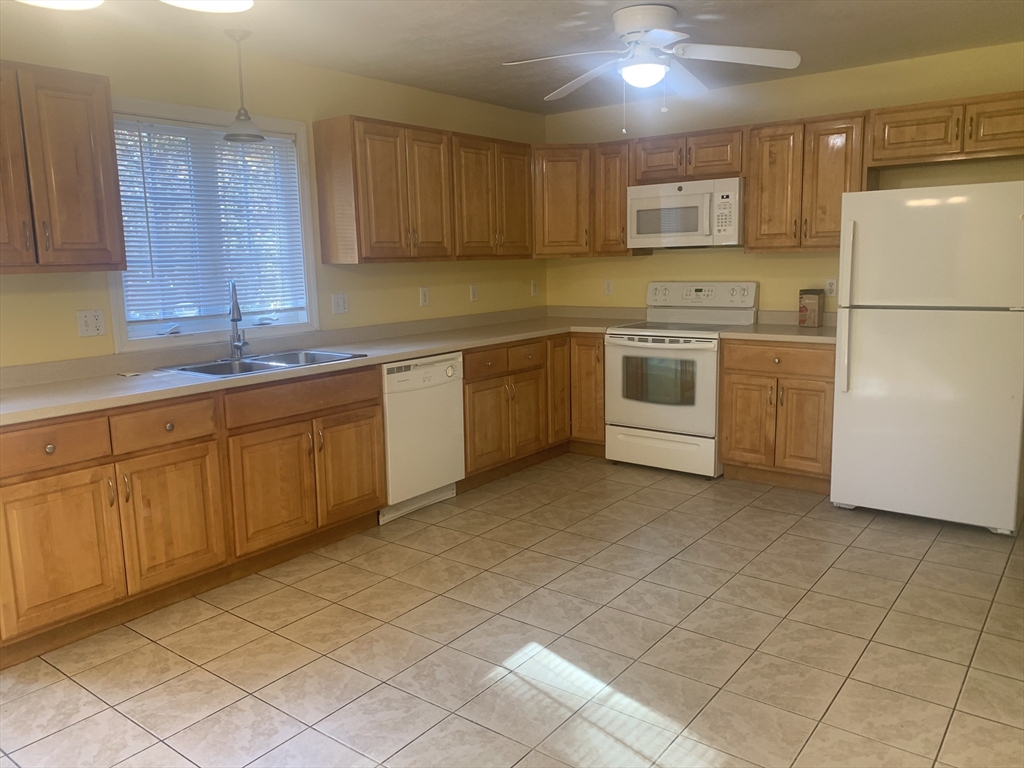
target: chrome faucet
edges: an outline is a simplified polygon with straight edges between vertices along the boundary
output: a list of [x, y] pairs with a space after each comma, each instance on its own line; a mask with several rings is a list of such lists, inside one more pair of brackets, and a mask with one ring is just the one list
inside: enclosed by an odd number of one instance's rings
[[235, 280], [229, 280], [230, 306], [230, 310], [229, 319], [232, 325], [230, 340], [230, 359], [241, 359], [244, 355], [244, 351], [249, 345], [245, 338], [244, 330], [239, 331], [238, 325], [242, 320], [242, 315], [238, 301]]

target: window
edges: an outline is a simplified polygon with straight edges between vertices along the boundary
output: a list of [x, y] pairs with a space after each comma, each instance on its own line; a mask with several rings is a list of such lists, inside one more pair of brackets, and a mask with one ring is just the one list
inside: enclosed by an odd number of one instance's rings
[[310, 324], [311, 272], [305, 252], [298, 135], [269, 135], [265, 142], [250, 144], [225, 142], [221, 126], [115, 115], [115, 132], [128, 268], [119, 277], [125, 324], [118, 335], [126, 348], [133, 348], [132, 342], [227, 330], [229, 326], [228, 279], [235, 279], [245, 327], [276, 329]]

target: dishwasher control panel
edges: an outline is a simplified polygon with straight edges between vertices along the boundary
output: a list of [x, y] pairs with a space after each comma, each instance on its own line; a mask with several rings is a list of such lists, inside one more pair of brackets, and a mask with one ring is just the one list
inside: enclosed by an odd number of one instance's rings
[[461, 352], [454, 355], [446, 355], [418, 360], [403, 361], [399, 363], [383, 365], [384, 393], [426, 388], [459, 380], [463, 377]]

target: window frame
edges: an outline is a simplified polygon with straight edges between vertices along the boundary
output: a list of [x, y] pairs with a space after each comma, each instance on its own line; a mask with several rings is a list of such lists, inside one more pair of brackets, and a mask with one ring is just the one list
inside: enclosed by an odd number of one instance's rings
[[[317, 257], [313, 221], [313, 206], [306, 122], [253, 115], [253, 120], [264, 133], [295, 140], [301, 232], [303, 245], [303, 269], [306, 287], [307, 322], [276, 326], [244, 327], [249, 340], [300, 334], [319, 330], [316, 272]], [[112, 328], [116, 353], [164, 349], [227, 342], [228, 326], [218, 331], [202, 331], [136, 339], [128, 339], [128, 324], [124, 302], [123, 271], [108, 272]], [[113, 119], [150, 120], [186, 126], [210, 127], [225, 130], [234, 118], [234, 113], [216, 110], [135, 99], [113, 98]]]

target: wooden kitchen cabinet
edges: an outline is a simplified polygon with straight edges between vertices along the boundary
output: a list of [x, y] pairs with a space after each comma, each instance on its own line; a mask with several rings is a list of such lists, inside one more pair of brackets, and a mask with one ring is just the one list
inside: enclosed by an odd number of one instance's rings
[[751, 159], [746, 198], [746, 231], [745, 244], [748, 249], [767, 248], [797, 248], [800, 243], [799, 221], [801, 214], [801, 183], [802, 177], [804, 128], [802, 124], [755, 127], [750, 134]]
[[738, 130], [698, 134], [686, 137], [685, 146], [685, 174], [687, 178], [722, 176], [740, 176], [742, 171], [743, 130]]
[[467, 475], [505, 463], [512, 459], [510, 390], [508, 384], [508, 376], [464, 384], [465, 433], [466, 447], [466, 467]]
[[224, 527], [224, 513], [217, 442], [208, 442], [118, 462], [115, 466], [120, 503], [120, 518], [124, 549], [128, 594], [134, 594], [212, 568], [225, 562], [227, 557]]
[[243, 555], [274, 545], [313, 531], [317, 526], [317, 494], [314, 463], [314, 441], [311, 422], [309, 420], [248, 433], [229, 438], [229, 450], [236, 554]]
[[388, 503], [385, 477], [383, 411], [380, 405], [370, 407], [356, 409], [314, 420], [313, 425], [317, 443], [316, 463], [318, 520], [321, 527], [345, 521], [380, 509]]
[[591, 152], [590, 147], [539, 147], [534, 150], [534, 216], [535, 222], [534, 253], [539, 256], [589, 255], [591, 251]]
[[505, 257], [530, 257], [533, 252], [533, 206], [532, 151], [530, 146], [508, 142], [497, 142], [497, 195], [498, 255]]
[[802, 219], [800, 241], [801, 247], [838, 247], [840, 240], [842, 193], [861, 190], [862, 176], [862, 139], [864, 127], [864, 116], [857, 115], [842, 119], [805, 123], [804, 129], [803, 173], [801, 196]]
[[570, 386], [570, 338], [566, 335], [547, 339], [547, 365], [548, 443], [552, 445], [567, 441], [571, 438]]
[[593, 255], [628, 255], [629, 251], [626, 244], [626, 234], [628, 221], [627, 189], [629, 181], [629, 142], [615, 142], [595, 146], [593, 152], [594, 159], [593, 188]]
[[449, 155], [449, 137], [446, 133], [421, 129], [405, 129], [405, 137], [408, 171], [409, 218], [412, 238], [411, 256], [422, 258], [447, 258], [454, 255], [452, 240], [451, 187], [451, 163]]
[[872, 161], [879, 161], [938, 156], [959, 153], [963, 145], [962, 131], [964, 119], [964, 104], [950, 104], [948, 105], [876, 110], [871, 113]]
[[390, 259], [411, 256], [411, 229], [409, 221], [408, 173], [404, 127], [355, 120], [354, 127], [354, 140], [357, 176], [356, 192], [359, 215], [359, 243], [361, 260]]
[[53, 476], [0, 489], [0, 637], [9, 638], [113, 602], [127, 594], [113, 465], [103, 466]]
[[516, 458], [534, 453], [544, 448], [547, 444], [547, 419], [546, 370], [541, 368], [512, 375], [508, 378], [512, 395], [510, 403], [510, 436], [512, 457]]
[[574, 440], [603, 444], [605, 440], [604, 401], [604, 335], [573, 335], [571, 341], [571, 435]]
[[968, 104], [965, 111], [966, 129], [964, 140], [964, 153], [974, 153], [1024, 149], [1024, 97], [1011, 98]]
[[685, 175], [685, 137], [680, 135], [639, 138], [634, 142], [635, 181], [642, 184], [681, 180]]
[[26, 155], [25, 154], [22, 118], [18, 91], [17, 72], [14, 66], [0, 61], [0, 266], [16, 266], [33, 265], [36, 261]]
[[777, 379], [772, 377], [727, 373], [722, 376], [720, 440], [720, 460], [724, 463], [752, 464], [769, 467], [774, 466], [776, 427], [776, 397]]
[[816, 475], [829, 475], [831, 467], [831, 447], [834, 382], [784, 378], [777, 380], [778, 396], [776, 439], [774, 465], [779, 468], [789, 469]]

